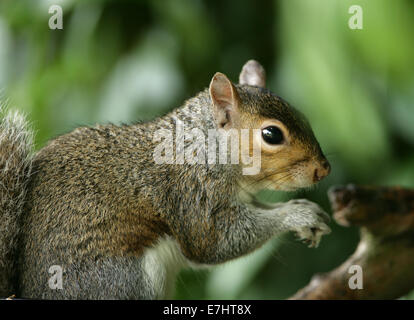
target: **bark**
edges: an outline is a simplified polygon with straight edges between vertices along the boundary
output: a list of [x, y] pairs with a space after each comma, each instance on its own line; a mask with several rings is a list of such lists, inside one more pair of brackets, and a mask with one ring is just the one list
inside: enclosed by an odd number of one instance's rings
[[[328, 273], [315, 275], [307, 286], [296, 293], [291, 299], [396, 299], [410, 292], [414, 287], [414, 190], [397, 187], [376, 187], [348, 185], [344, 187], [333, 187], [328, 193], [334, 213], [334, 218], [337, 223], [345, 227], [356, 226], [360, 228], [360, 241], [354, 253], [340, 266]], [[361, 267], [363, 272], [363, 289], [350, 289], [349, 279], [354, 275], [348, 271], [353, 264]]]

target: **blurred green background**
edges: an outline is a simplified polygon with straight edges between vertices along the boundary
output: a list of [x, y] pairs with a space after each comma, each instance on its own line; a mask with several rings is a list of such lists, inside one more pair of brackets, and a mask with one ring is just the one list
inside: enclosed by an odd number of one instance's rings
[[[150, 119], [172, 109], [208, 85], [211, 77], [217, 71], [225, 72], [236, 83], [242, 64], [252, 58], [259, 60], [268, 72], [268, 88], [290, 102], [307, 115], [321, 144], [332, 165], [332, 174], [313, 191], [294, 194], [262, 193], [267, 200], [283, 200], [293, 197], [306, 197], [320, 203], [325, 209], [330, 210], [326, 192], [330, 185], [348, 183], [414, 186], [414, 2], [399, 0], [298, 0], [246, 1], [156, 0], [150, 1], [0, 0], [0, 96], [9, 100], [10, 107], [26, 111], [36, 131], [36, 145], [38, 149], [51, 138], [81, 125], [108, 121], [116, 123]], [[332, 223], [333, 233], [324, 238], [318, 249], [309, 249], [289, 235], [273, 241], [252, 255], [208, 271], [183, 270], [178, 281], [176, 298], [282, 299], [290, 296], [307, 283], [314, 273], [328, 271], [338, 265], [354, 250], [358, 240], [358, 230], [351, 228], [342, 228]], [[48, 29], [49, 7], [54, 3], [63, 7], [63, 30]], [[363, 8], [363, 30], [352, 30], [348, 27], [349, 7], [356, 4]]]

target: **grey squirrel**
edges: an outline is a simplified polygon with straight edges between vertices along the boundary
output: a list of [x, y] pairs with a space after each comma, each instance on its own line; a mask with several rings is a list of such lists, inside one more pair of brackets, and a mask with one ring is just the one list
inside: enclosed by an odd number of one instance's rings
[[[219, 264], [252, 252], [274, 236], [286, 231], [293, 231], [312, 246], [317, 246], [322, 235], [329, 233], [328, 216], [318, 205], [307, 200], [292, 200], [286, 203], [264, 204], [256, 200], [255, 193], [261, 189], [292, 190], [313, 185], [329, 174], [330, 167], [305, 117], [282, 99], [265, 89], [265, 71], [257, 61], [250, 60], [243, 67], [238, 84], [234, 84], [222, 73], [215, 73], [208, 88], [189, 100], [181, 107], [151, 122], [117, 126], [112, 124], [81, 127], [52, 140], [38, 152], [33, 152], [32, 133], [25, 119], [18, 114], [5, 114], [0, 124], [0, 295], [42, 299], [162, 299], [172, 296], [175, 277], [182, 267]], [[201, 163], [157, 162], [154, 153], [161, 140], [153, 138], [157, 132], [171, 132], [176, 139], [178, 121], [188, 128], [196, 128], [207, 136], [208, 131], [217, 130], [220, 136], [231, 130], [239, 132], [243, 129], [250, 131], [247, 156], [254, 154], [254, 139], [260, 140], [260, 169], [254, 174], [243, 174], [248, 162], [220, 163], [212, 161]], [[60, 288], [50, 288], [51, 266], [61, 266], [63, 283]], [[178, 150], [173, 151], [169, 155], [178, 156]], [[233, 144], [232, 149], [244, 152]]]

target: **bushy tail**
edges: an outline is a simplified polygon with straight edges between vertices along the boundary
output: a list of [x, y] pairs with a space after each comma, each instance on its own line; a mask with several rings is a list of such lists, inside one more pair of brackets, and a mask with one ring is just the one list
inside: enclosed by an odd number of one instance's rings
[[6, 297], [12, 295], [15, 289], [14, 285], [16, 274], [16, 252], [19, 232], [20, 228], [19, 223], [20, 217], [22, 213], [27, 190], [27, 186], [31, 172], [31, 162], [33, 147], [33, 136], [25, 117], [17, 112], [11, 112], [6, 110], [5, 106], [0, 103], [0, 297]]

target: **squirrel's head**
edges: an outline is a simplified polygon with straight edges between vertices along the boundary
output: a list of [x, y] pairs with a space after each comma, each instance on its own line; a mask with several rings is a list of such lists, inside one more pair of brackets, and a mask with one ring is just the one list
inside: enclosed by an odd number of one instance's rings
[[[265, 188], [290, 191], [313, 185], [328, 175], [330, 171], [330, 165], [323, 153], [306, 118], [297, 110], [282, 99], [264, 88], [265, 84], [265, 72], [262, 66], [254, 60], [250, 60], [244, 66], [241, 72], [238, 85], [234, 85], [223, 73], [216, 73], [211, 80], [209, 91], [212, 102], [214, 120], [218, 128], [226, 130], [233, 129], [249, 129], [250, 135], [249, 142], [249, 156], [254, 156], [253, 150], [256, 141], [260, 149], [260, 170], [254, 175], [244, 175], [241, 183], [253, 192]], [[238, 149], [243, 153], [243, 146]]]

